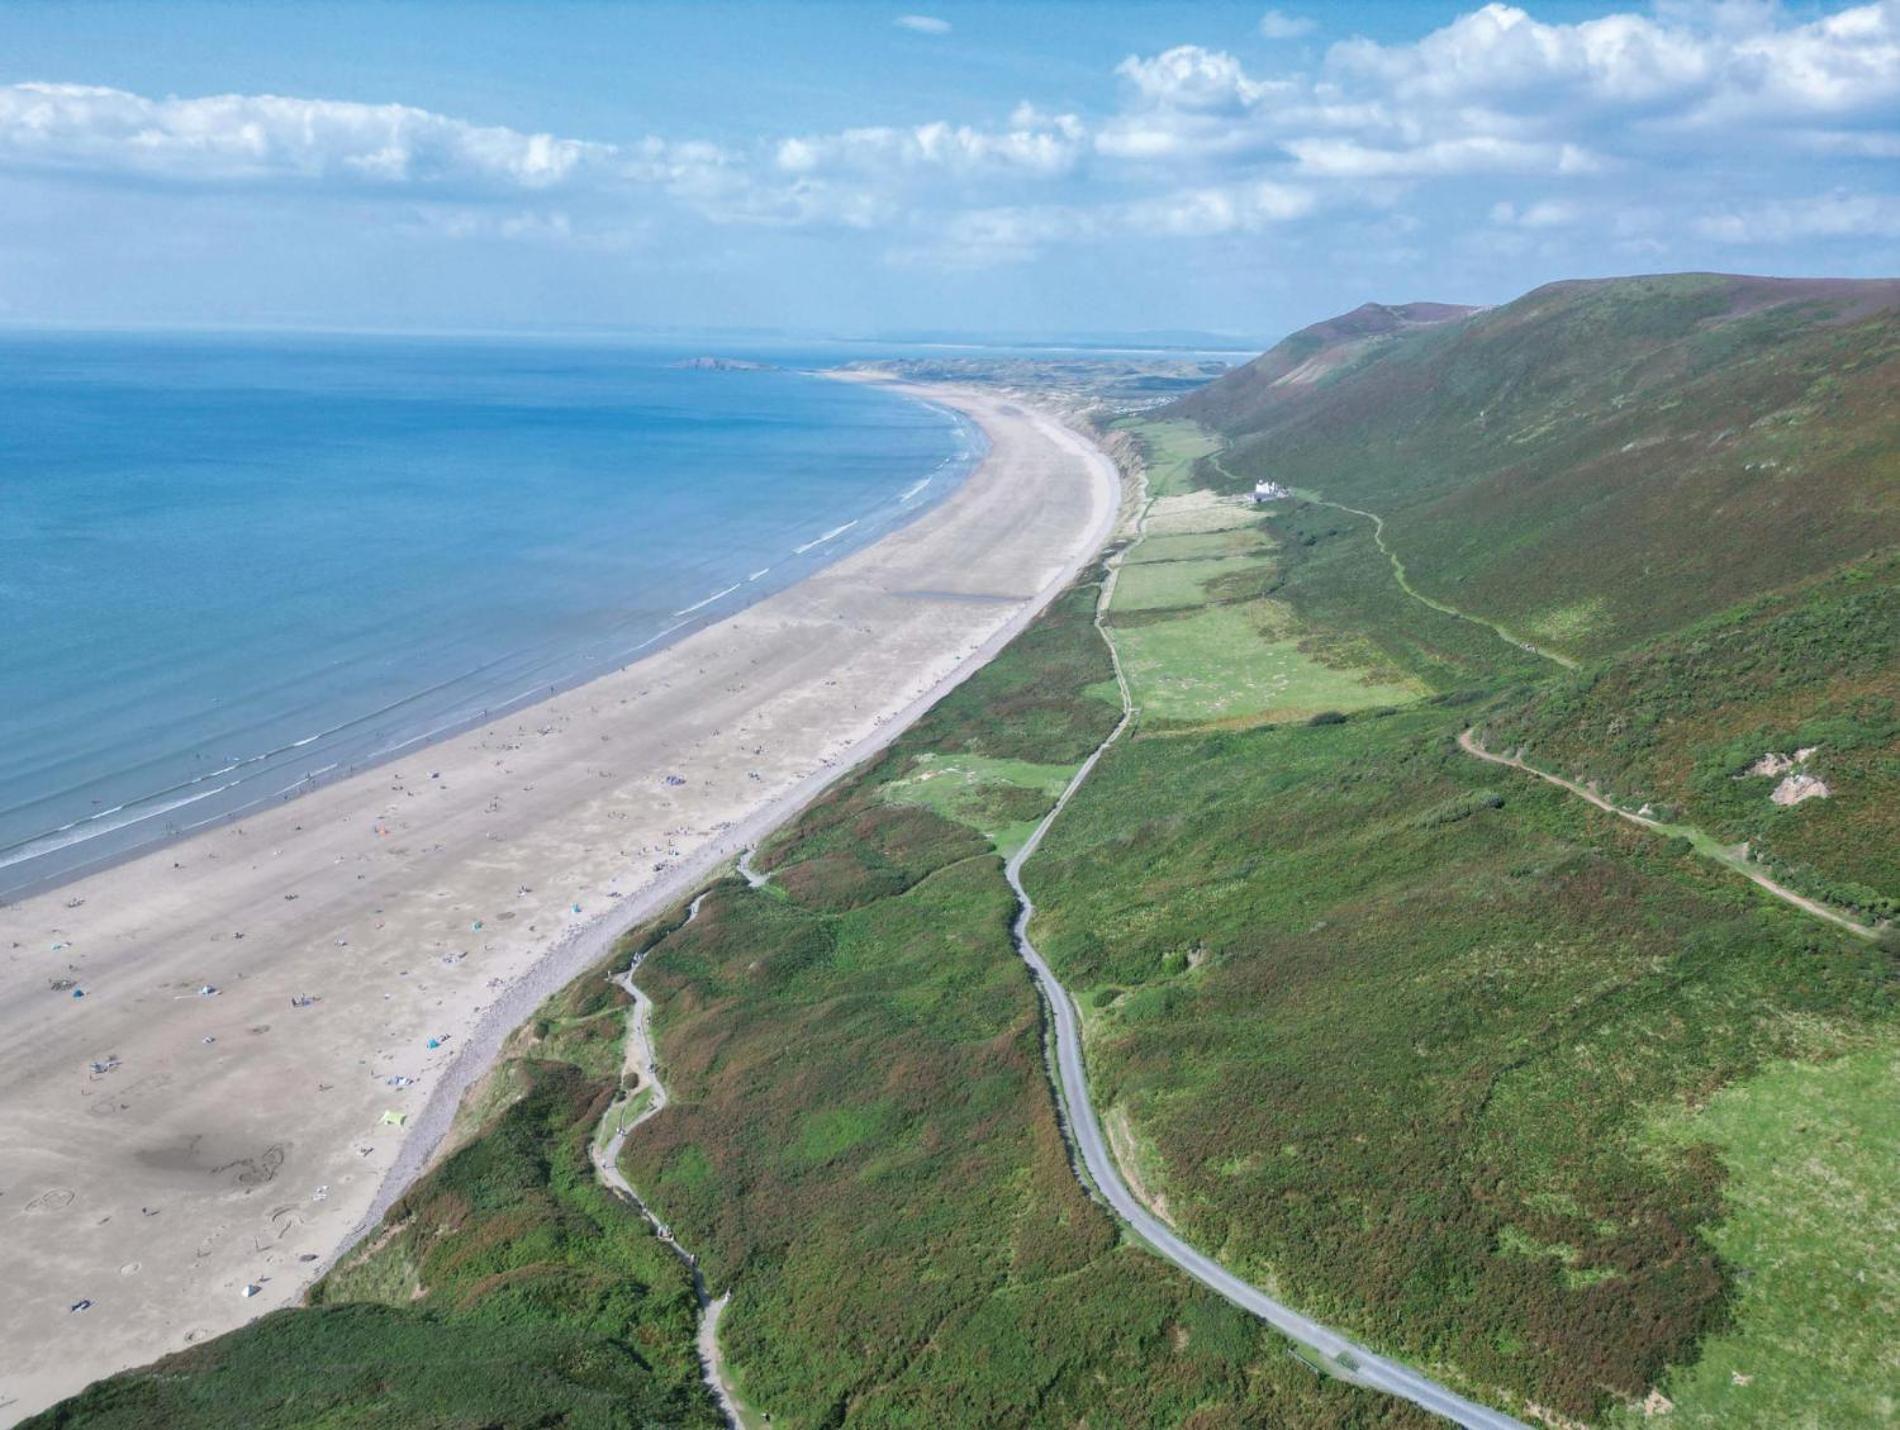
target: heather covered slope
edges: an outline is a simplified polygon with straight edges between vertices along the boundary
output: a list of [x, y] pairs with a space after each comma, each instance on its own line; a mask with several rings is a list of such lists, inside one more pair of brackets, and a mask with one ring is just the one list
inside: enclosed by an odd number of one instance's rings
[[1232, 448], [1206, 475], [1231, 490], [1262, 475], [1386, 517], [1386, 535], [1422, 592], [1519, 630], [1542, 645], [1580, 657], [1609, 653], [1774, 589], [1841, 567], [1900, 538], [1900, 282], [1671, 276], [1551, 284], [1505, 306], [1431, 322], [1390, 322], [1385, 333], [1352, 332], [1358, 313], [1297, 335], [1267, 355], [1166, 410], [1221, 431]]
[[1771, 594], [1594, 668], [1542, 684], [1486, 718], [1484, 736], [1492, 748], [1516, 750], [1537, 766], [1586, 782], [1630, 806], [1649, 805], [1664, 816], [1694, 825], [1728, 845], [1743, 845], [1778, 878], [1867, 922], [1900, 917], [1900, 553], [1890, 552], [1789, 592]]

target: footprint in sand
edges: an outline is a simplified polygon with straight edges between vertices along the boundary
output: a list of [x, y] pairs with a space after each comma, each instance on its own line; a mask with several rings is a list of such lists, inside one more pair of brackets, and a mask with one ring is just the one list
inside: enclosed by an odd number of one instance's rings
[[26, 1203], [23, 1210], [27, 1212], [38, 1212], [53, 1213], [65, 1210], [75, 1198], [75, 1193], [72, 1189], [62, 1188], [53, 1188], [39, 1194]]
[[118, 1269], [121, 1276], [131, 1276], [137, 1274], [141, 1268], [141, 1263], [137, 1261], [132, 1261], [123, 1265]]

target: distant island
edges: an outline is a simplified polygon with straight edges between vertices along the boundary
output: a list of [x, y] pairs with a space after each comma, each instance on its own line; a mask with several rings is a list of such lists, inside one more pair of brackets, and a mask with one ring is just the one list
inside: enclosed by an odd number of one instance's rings
[[710, 356], [699, 356], [674, 362], [668, 365], [675, 369], [727, 372], [758, 372], [779, 370], [775, 365], [751, 360]]

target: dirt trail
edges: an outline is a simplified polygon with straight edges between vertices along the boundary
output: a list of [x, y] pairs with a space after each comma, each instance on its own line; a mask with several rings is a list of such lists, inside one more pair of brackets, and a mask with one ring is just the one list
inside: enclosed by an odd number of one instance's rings
[[[1384, 518], [1377, 514], [1323, 498], [1310, 491], [1295, 488], [1294, 495], [1300, 499], [1367, 519], [1372, 523], [1375, 543], [1391, 565], [1397, 583], [1407, 596], [1435, 611], [1482, 627], [1510, 645], [1569, 669], [1576, 669], [1579, 663], [1572, 658], [1525, 641], [1498, 624], [1421, 593], [1410, 583], [1403, 561], [1388, 545], [1385, 538]], [[1209, 458], [1217, 470], [1231, 480], [1238, 482], [1243, 480], [1226, 467], [1217, 454]]]
[[[651, 1034], [652, 1000], [632, 980], [647, 955], [643, 950], [627, 969], [612, 978], [635, 1000], [629, 1012], [624, 1070], [636, 1080], [630, 1094], [617, 1098], [605, 1116], [620, 1119], [612, 1136], [604, 1143], [596, 1139], [592, 1148], [593, 1163], [602, 1182], [632, 1204], [651, 1224], [657, 1236], [688, 1266], [700, 1311], [697, 1345], [704, 1381], [715, 1398], [728, 1425], [742, 1430], [748, 1425], [727, 1378], [717, 1337], [717, 1322], [730, 1297], [729, 1291], [715, 1298], [708, 1291], [695, 1254], [687, 1250], [619, 1170], [619, 1159], [627, 1137], [668, 1105], [668, 1092], [658, 1074]], [[694, 921], [706, 896], [703, 892], [690, 903], [682, 928]], [[624, 1117], [627, 1109], [638, 1094], [646, 1093], [646, 1103], [630, 1121]]]
[[737, 860], [737, 870], [746, 881], [749, 888], [755, 890], [766, 886], [772, 878], [772, 874], [758, 871], [752, 862], [758, 846], [754, 845], [744, 849]]
[[[1460, 747], [1477, 758], [1525, 772], [1565, 790], [1604, 811], [1667, 837], [1676, 832], [1670, 825], [1623, 809], [1584, 787], [1564, 778], [1537, 768], [1518, 758], [1491, 753], [1480, 744], [1474, 730], [1466, 729], [1457, 737]], [[1716, 861], [1746, 878], [1773, 896], [1808, 914], [1837, 926], [1862, 938], [1874, 938], [1878, 931], [1824, 904], [1796, 893], [1760, 870], [1737, 858], [1721, 857]]]

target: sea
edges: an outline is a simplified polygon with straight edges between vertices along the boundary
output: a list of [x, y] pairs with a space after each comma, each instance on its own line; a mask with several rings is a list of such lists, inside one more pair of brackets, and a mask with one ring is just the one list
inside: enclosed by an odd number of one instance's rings
[[635, 660], [871, 542], [945, 498], [982, 456], [982, 434], [958, 413], [813, 373], [863, 350], [757, 351], [773, 370], [712, 371], [675, 367], [706, 345], [571, 340], [38, 332], [0, 335], [0, 898], [42, 887], [398, 755]]

